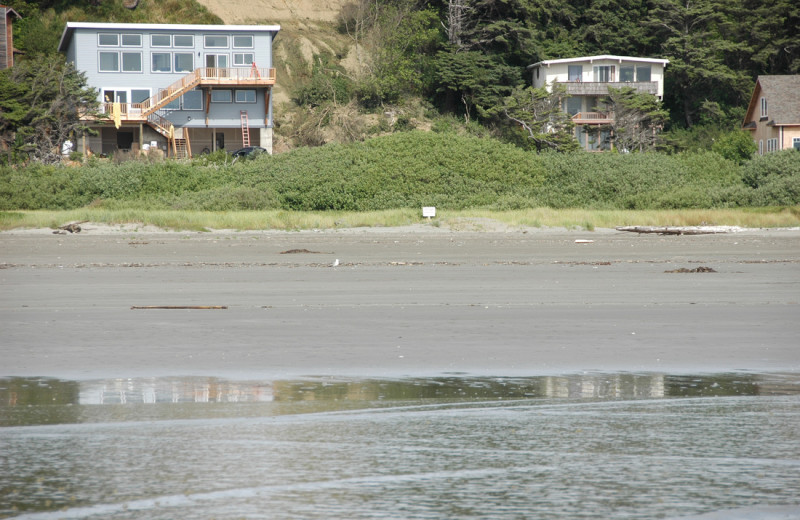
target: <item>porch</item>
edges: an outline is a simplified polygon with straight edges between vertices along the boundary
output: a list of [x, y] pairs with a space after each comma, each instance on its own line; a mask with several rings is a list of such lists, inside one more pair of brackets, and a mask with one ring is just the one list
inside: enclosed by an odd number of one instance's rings
[[618, 89], [625, 87], [633, 88], [639, 93], [646, 93], [654, 95], [658, 95], [658, 82], [591, 82], [574, 81], [570, 82], [559, 82], [558, 84], [566, 86], [567, 94], [571, 96], [604, 96], [608, 94], [608, 87]]

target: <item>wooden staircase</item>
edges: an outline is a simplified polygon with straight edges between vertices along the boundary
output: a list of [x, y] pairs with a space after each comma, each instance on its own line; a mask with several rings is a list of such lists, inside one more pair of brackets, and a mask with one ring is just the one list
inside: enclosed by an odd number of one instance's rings
[[248, 115], [246, 111], [240, 111], [240, 116], [242, 132], [243, 147], [248, 147], [252, 145], [250, 145], [249, 124]]

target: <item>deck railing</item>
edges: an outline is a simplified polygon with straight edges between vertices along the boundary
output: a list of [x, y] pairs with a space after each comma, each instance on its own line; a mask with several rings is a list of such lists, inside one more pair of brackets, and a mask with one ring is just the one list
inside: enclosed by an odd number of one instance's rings
[[573, 122], [581, 124], [606, 124], [612, 122], [614, 117], [613, 113], [607, 112], [579, 112], [571, 117]]
[[199, 85], [226, 85], [230, 86], [245, 85], [249, 86], [270, 85], [275, 84], [276, 74], [276, 68], [221, 68], [203, 67], [197, 69], [162, 89], [158, 90], [154, 95], [140, 103], [104, 103], [101, 108], [105, 114], [112, 115], [114, 104], [119, 106], [121, 118], [125, 120], [145, 121], [154, 112]]
[[630, 87], [641, 93], [647, 93], [655, 95], [658, 93], [658, 82], [560, 82], [559, 84], [566, 86], [568, 95], [583, 95], [602, 96], [608, 94], [608, 88], [611, 87], [618, 89], [625, 87]]

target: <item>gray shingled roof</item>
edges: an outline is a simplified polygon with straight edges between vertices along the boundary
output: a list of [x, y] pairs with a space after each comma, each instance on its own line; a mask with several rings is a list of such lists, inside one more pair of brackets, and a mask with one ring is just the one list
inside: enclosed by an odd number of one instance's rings
[[769, 104], [768, 109], [769, 119], [778, 125], [791, 124], [800, 124], [800, 75], [765, 75], [758, 77], [758, 82], [761, 87], [762, 95], [767, 98]]

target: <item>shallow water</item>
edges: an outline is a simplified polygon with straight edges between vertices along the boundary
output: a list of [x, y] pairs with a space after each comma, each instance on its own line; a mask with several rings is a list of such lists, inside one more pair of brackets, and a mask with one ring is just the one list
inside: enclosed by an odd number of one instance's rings
[[375, 380], [228, 381], [208, 377], [81, 381], [13, 378], [0, 381], [0, 517], [148, 519], [269, 518], [422, 518], [667, 518], [714, 514], [714, 518], [800, 518], [800, 377], [789, 374], [722, 374], [693, 376], [653, 374], [576, 374], [525, 378], [471, 378], [460, 376], [427, 379]]

